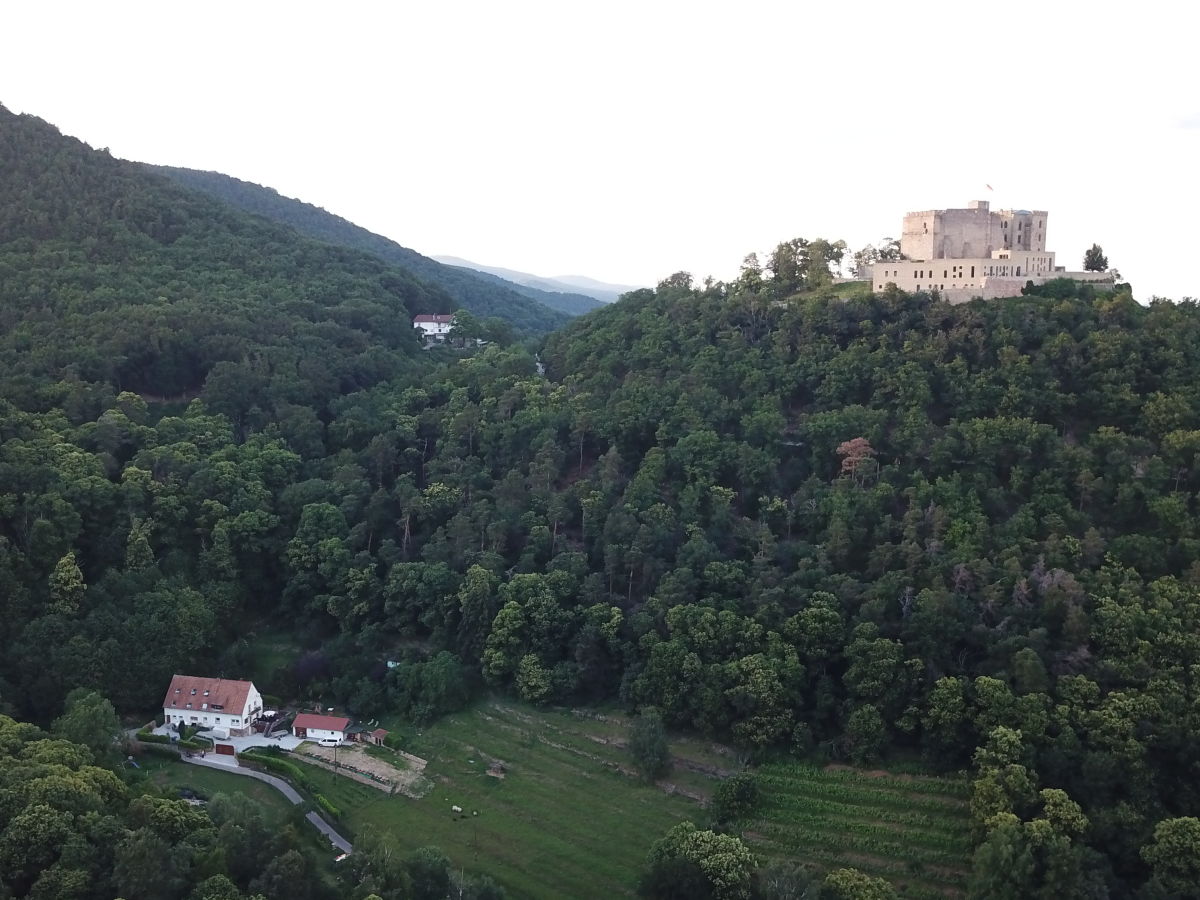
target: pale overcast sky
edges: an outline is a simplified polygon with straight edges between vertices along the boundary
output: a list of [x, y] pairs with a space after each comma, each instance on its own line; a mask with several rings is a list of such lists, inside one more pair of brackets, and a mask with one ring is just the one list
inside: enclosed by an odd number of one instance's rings
[[1200, 208], [1200, 80], [1195, 63], [1200, 7], [1184, 2], [833, 3], [697, 2], [266, 3], [60, 3], [27, 1], [3, 7], [4, 50], [0, 57], [0, 102], [124, 158], [220, 171], [312, 202], [426, 254], [449, 254], [546, 275], [583, 274], [609, 281], [650, 284], [679, 269], [730, 279], [745, 254], [796, 236], [844, 238], [854, 247], [898, 232], [904, 211], [962, 205], [979, 197], [995, 206], [1049, 209], [1048, 245], [1070, 269], [1079, 267], [1085, 247], [1098, 241], [1141, 298], [1200, 296], [1197, 213]]

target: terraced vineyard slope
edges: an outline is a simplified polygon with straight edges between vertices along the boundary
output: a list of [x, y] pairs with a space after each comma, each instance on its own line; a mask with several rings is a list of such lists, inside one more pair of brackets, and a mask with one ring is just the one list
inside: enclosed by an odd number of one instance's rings
[[937, 898], [962, 895], [970, 865], [968, 782], [957, 779], [864, 772], [836, 767], [821, 768], [802, 764], [770, 764], [758, 770], [764, 800], [759, 819], [747, 825], [745, 836], [754, 851], [762, 857], [802, 861], [823, 870], [846, 866], [880, 876], [905, 889], [904, 897]]

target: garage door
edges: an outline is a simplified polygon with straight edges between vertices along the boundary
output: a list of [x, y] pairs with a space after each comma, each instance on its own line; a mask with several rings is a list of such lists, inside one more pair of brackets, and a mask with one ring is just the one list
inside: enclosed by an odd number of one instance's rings
[[235, 755], [235, 749], [233, 745], [229, 744], [221, 744], [219, 743], [215, 745], [216, 753], [222, 755]]

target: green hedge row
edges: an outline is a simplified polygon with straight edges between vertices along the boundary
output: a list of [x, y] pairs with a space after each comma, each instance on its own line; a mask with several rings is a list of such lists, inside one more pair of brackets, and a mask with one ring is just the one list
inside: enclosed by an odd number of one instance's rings
[[205, 742], [190, 739], [188, 740], [181, 740], [177, 742], [179, 747], [191, 750], [200, 750], [205, 751], [212, 749], [212, 745]]
[[314, 798], [319, 807], [326, 813], [335, 818], [340, 818], [340, 810], [335, 806], [323, 795], [319, 793], [315, 793]]
[[240, 754], [240, 758], [250, 761], [273, 773], [291, 778], [298, 786], [306, 788], [310, 786], [308, 778], [299, 766], [286, 760], [256, 752], [248, 751]]
[[166, 744], [170, 743], [170, 738], [166, 735], [156, 734], [147, 730], [137, 732], [137, 739], [142, 742], [156, 744]]
[[174, 748], [155, 743], [149, 743], [140, 749], [146, 754], [166, 757], [178, 759], [178, 754]]

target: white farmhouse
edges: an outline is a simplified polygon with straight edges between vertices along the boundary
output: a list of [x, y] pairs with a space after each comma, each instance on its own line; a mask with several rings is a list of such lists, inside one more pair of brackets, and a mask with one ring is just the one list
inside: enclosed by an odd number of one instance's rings
[[204, 729], [227, 730], [230, 735], [248, 735], [254, 721], [261, 717], [263, 706], [261, 695], [252, 682], [182, 675], [174, 675], [163, 702], [164, 723], [168, 725], [184, 724]]
[[292, 724], [293, 734], [299, 738], [311, 740], [332, 740], [345, 741], [346, 731], [350, 724], [350, 719], [343, 717], [331, 716], [308, 713], [302, 713], [297, 715]]
[[413, 318], [413, 327], [420, 330], [424, 339], [428, 341], [445, 341], [453, 325], [454, 315], [428, 314], [422, 314]]

